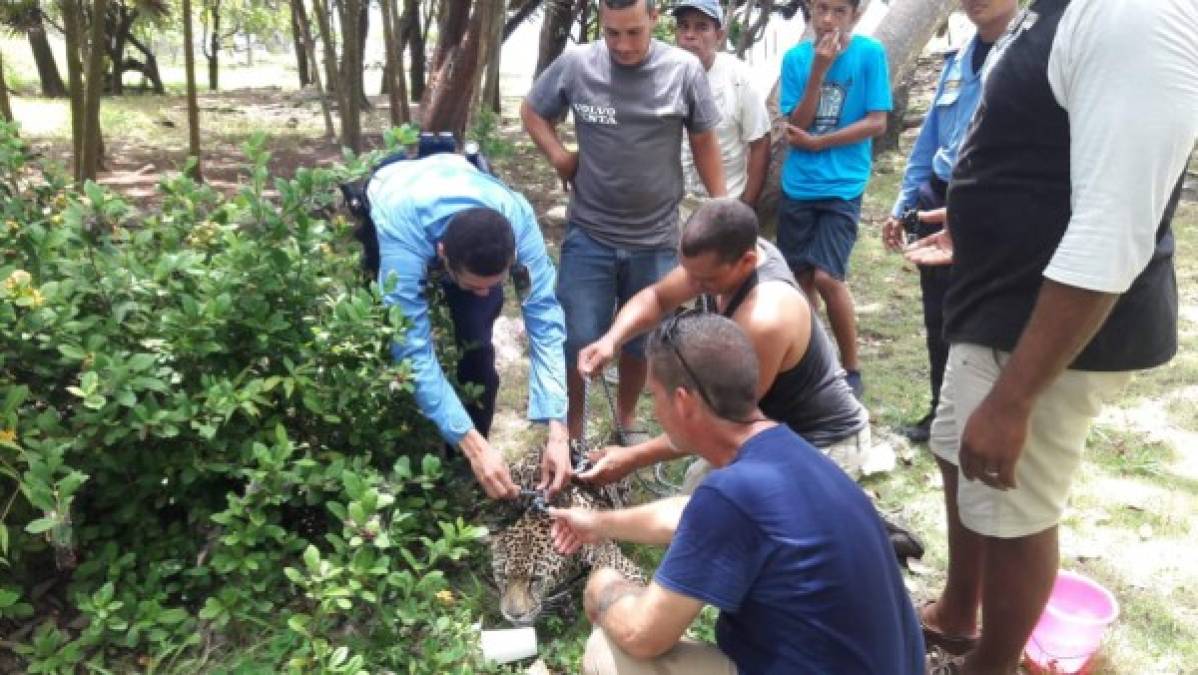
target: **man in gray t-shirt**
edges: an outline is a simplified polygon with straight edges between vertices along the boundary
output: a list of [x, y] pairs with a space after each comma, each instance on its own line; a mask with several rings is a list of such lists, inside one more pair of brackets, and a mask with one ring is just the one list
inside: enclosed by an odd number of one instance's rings
[[[724, 196], [725, 187], [715, 127], [720, 118], [702, 65], [694, 55], [651, 38], [658, 15], [652, 0], [600, 0], [604, 40], [567, 50], [538, 77], [520, 109], [524, 127], [566, 184], [571, 186], [566, 237], [562, 244], [557, 294], [566, 316], [566, 357], [570, 399], [569, 426], [573, 438], [581, 433], [582, 381], [575, 367], [579, 350], [605, 333], [618, 306], [677, 266], [678, 208], [685, 187], [678, 149], [685, 127], [700, 176], [711, 196]], [[646, 378], [642, 339], [627, 345], [619, 361], [618, 407], [621, 427], [634, 427], [635, 404]], [[572, 111], [579, 151], [568, 152], [557, 136], [554, 124]]]

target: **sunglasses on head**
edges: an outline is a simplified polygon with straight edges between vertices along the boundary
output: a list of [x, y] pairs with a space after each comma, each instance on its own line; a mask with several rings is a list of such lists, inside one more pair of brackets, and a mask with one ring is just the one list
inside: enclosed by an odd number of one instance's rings
[[682, 319], [700, 314], [699, 309], [690, 308], [681, 312], [672, 315], [663, 322], [661, 333], [662, 342], [668, 345], [671, 349], [704, 402], [713, 413], [717, 410], [702, 383], [683, 355], [679, 347], [679, 338], [677, 334], [678, 325]]

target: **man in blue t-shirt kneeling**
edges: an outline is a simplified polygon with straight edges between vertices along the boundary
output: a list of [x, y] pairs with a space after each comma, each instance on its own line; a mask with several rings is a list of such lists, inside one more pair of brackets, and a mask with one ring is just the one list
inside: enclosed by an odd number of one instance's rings
[[[680, 496], [622, 510], [550, 509], [556, 547], [568, 555], [584, 544], [609, 539], [670, 546], [650, 585], [631, 584], [610, 568], [595, 569], [587, 583], [584, 603], [594, 627], [581, 667], [584, 673], [743, 674], [812, 672], [899, 675], [924, 672], [923, 643], [920, 628], [880, 518], [862, 490], [829, 459], [787, 428], [766, 418], [756, 406], [757, 359], [750, 341], [733, 321], [718, 315], [687, 313], [668, 319], [648, 341], [649, 385], [656, 415], [674, 445], [709, 461], [715, 467], [690, 497]], [[706, 603], [721, 609], [716, 629], [717, 647], [680, 639]]]

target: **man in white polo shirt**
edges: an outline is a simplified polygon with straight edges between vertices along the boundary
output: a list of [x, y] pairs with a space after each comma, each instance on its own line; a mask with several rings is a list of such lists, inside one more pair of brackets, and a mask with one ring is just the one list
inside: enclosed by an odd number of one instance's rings
[[[673, 10], [677, 46], [697, 56], [703, 66], [721, 118], [715, 127], [728, 197], [738, 197], [750, 206], [754, 206], [760, 193], [768, 170], [770, 121], [763, 97], [752, 85], [748, 66], [733, 55], [720, 51], [725, 43], [727, 32], [723, 24], [722, 10], [718, 0], [682, 0]], [[682, 143], [682, 159], [688, 198], [707, 198], [708, 194], [695, 167], [689, 143]]]

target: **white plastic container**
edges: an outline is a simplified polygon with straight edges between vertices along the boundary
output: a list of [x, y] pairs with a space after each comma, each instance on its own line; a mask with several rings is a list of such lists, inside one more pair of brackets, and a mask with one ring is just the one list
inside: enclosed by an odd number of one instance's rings
[[535, 656], [538, 650], [535, 628], [531, 627], [511, 629], [481, 630], [481, 648], [485, 659], [500, 664], [508, 663]]

